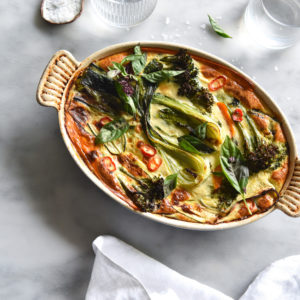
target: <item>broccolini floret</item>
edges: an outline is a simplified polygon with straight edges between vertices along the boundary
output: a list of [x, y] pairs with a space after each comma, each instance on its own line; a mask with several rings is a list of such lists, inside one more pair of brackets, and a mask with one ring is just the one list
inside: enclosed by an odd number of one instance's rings
[[194, 104], [202, 106], [209, 112], [211, 112], [214, 100], [212, 95], [207, 88], [203, 87], [197, 77], [199, 72], [193, 61], [192, 57], [188, 54], [186, 49], [180, 49], [176, 55], [172, 56], [167, 56], [161, 59], [161, 61], [168, 63], [172, 65], [172, 69], [177, 70], [185, 70], [185, 72], [175, 77], [175, 81], [179, 84], [178, 95], [185, 96], [191, 100]]

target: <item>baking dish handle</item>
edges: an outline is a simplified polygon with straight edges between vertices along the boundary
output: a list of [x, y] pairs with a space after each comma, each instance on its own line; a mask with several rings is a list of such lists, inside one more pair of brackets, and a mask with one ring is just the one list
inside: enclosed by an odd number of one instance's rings
[[41, 105], [55, 107], [58, 111], [66, 87], [69, 81], [73, 74], [79, 66], [79, 62], [73, 57], [71, 53], [65, 50], [60, 50], [52, 57], [45, 70], [40, 80], [37, 91], [37, 100]]
[[294, 217], [300, 217], [300, 159], [299, 161], [297, 157], [295, 164], [295, 166], [293, 174], [290, 183], [282, 197], [281, 197], [277, 203], [277, 208], [278, 208], [288, 215]]

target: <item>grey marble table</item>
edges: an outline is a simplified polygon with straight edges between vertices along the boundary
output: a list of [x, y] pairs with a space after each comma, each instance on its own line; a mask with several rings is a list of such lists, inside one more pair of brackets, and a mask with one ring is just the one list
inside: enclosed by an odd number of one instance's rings
[[[144, 23], [130, 30], [109, 28], [97, 21], [90, 9], [88, 1], [81, 17], [71, 24], [58, 26], [48, 24], [41, 19], [38, 0], [12, 0], [0, 2], [0, 83], [1, 87], [0, 132], [0, 299], [83, 299], [87, 288], [94, 258], [90, 243], [100, 234], [114, 235], [181, 273], [219, 290], [235, 298], [240, 296], [259, 271], [275, 260], [300, 253], [300, 219], [292, 219], [279, 212], [275, 212], [263, 219], [246, 227], [220, 232], [195, 232], [172, 228], [143, 218], [127, 210], [109, 198], [92, 184], [78, 168], [68, 153], [60, 136], [56, 111], [38, 106], [35, 100], [35, 91], [40, 76], [51, 55], [59, 49], [68, 49], [79, 60], [104, 47], [119, 42], [134, 40], [162, 40], [178, 42], [203, 49], [230, 61], [257, 80], [276, 100], [288, 118], [294, 131], [299, 149], [300, 137], [299, 60], [300, 44], [283, 51], [271, 51], [253, 45], [242, 29], [241, 19], [247, 0], [220, 1], [198, 0], [172, 1], [160, 0], [152, 16]], [[213, 34], [207, 24], [207, 12], [217, 17], [234, 39], [223, 39]]]

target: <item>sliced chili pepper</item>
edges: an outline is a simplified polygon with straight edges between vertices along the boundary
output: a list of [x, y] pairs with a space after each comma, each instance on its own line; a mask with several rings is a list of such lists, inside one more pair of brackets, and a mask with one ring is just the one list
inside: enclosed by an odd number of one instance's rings
[[141, 140], [139, 140], [136, 145], [138, 149], [139, 148], [141, 147], [146, 144]]
[[107, 116], [102, 118], [101, 118], [99, 122], [100, 126], [102, 127], [108, 123], [109, 123], [113, 120], [109, 117]]
[[157, 152], [155, 148], [149, 145], [145, 144], [141, 146], [140, 145], [140, 149], [143, 155], [147, 157], [151, 157], [155, 156], [155, 155]]
[[157, 170], [161, 165], [162, 164], [162, 160], [159, 156], [155, 156], [151, 158], [148, 162], [147, 167], [149, 171], [153, 172]]
[[116, 166], [115, 164], [110, 157], [106, 156], [105, 158], [104, 156], [101, 160], [102, 165], [103, 163], [104, 168], [105, 168], [110, 172], [114, 172], [116, 170]]
[[208, 87], [210, 91], [215, 91], [221, 88], [225, 85], [226, 81], [227, 80], [225, 76], [221, 75], [217, 77], [210, 82], [209, 81]]
[[236, 108], [232, 114], [232, 117], [233, 121], [237, 122], [241, 122], [243, 119], [243, 111], [239, 108], [237, 108], [237, 110]]

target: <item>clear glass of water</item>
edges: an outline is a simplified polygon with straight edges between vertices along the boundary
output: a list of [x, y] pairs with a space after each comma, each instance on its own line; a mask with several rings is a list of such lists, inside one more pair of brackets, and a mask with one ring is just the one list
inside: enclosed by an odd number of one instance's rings
[[286, 48], [296, 43], [300, 37], [300, 0], [250, 0], [245, 12], [244, 19], [246, 29], [253, 38], [261, 44], [268, 48], [277, 49], [281, 49]]
[[150, 16], [154, 9], [157, 3], [157, 0], [92, 0], [92, 4], [94, 9], [97, 13], [102, 19], [104, 21], [110, 25], [118, 27], [131, 27], [138, 24], [142, 22]]

